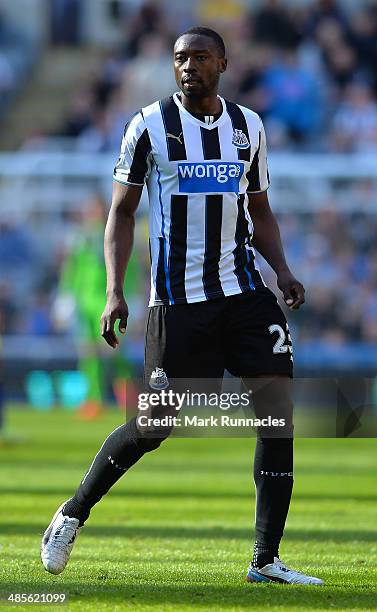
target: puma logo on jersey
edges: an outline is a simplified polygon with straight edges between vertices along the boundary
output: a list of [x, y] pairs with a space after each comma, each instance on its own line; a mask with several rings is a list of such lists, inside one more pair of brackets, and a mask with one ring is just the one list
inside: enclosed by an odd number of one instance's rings
[[183, 132], [181, 132], [177, 137], [176, 135], [169, 133], [167, 133], [167, 137], [169, 138], [176, 139], [182, 146], [183, 142], [181, 139], [183, 136]]

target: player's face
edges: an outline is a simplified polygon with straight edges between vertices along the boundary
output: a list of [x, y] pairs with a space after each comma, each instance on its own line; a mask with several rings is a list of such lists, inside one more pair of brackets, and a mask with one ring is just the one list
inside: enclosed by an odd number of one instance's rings
[[220, 57], [218, 50], [213, 40], [207, 36], [191, 34], [189, 35], [184, 35], [177, 39], [174, 48], [174, 66], [175, 78], [178, 86], [184, 95], [188, 97], [202, 98], [217, 92], [218, 85], [220, 74], [225, 71], [227, 62], [225, 58]]

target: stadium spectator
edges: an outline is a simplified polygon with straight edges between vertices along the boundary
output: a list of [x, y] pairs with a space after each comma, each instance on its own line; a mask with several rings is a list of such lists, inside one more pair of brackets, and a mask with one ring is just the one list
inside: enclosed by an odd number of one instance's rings
[[348, 29], [348, 20], [344, 11], [337, 0], [317, 0], [309, 5], [309, 13], [306, 25], [306, 33], [310, 36], [314, 35], [318, 28], [325, 23], [333, 22], [338, 24], [345, 33]]
[[15, 83], [15, 75], [12, 67], [5, 53], [0, 52], [0, 105], [2, 102], [2, 100], [10, 90], [14, 87]]
[[341, 152], [359, 152], [363, 153], [372, 152], [377, 152], [377, 105], [371, 88], [366, 82], [356, 81], [347, 86], [344, 100], [338, 109], [334, 117], [331, 138], [331, 143], [333, 150]]
[[297, 48], [301, 38], [297, 25], [294, 20], [292, 15], [287, 6], [283, 6], [281, 0], [267, 0], [252, 18], [253, 24], [254, 37], [256, 41], [262, 44], [269, 44], [274, 47], [285, 49]]
[[148, 103], [159, 97], [163, 97], [170, 94], [176, 87], [171, 68], [171, 53], [168, 47], [166, 37], [157, 33], [153, 33], [144, 36], [140, 41], [139, 46], [140, 52], [133, 60], [126, 65], [122, 81], [122, 87], [123, 101], [125, 109], [133, 113], [133, 109], [139, 108], [144, 104], [146, 99]]
[[92, 122], [94, 97], [90, 87], [79, 90], [76, 94], [73, 99], [71, 108], [67, 117], [60, 131], [61, 135], [66, 137], [75, 138], [81, 134], [81, 132], [90, 126]]
[[0, 113], [4, 112], [8, 107], [11, 99], [26, 77], [36, 58], [37, 52], [37, 46], [33, 40], [27, 35], [19, 31], [18, 27], [9, 22], [7, 17], [2, 13], [0, 8]]
[[323, 55], [327, 70], [332, 82], [341, 90], [347, 86], [353, 79], [358, 69], [356, 55], [354, 49], [349, 45], [344, 42], [340, 42], [339, 44], [324, 50]]
[[11, 285], [7, 281], [3, 280], [0, 283], [0, 336], [7, 334], [11, 334], [15, 333], [17, 326], [17, 310], [12, 293]]
[[89, 126], [82, 130], [77, 139], [77, 150], [81, 152], [94, 153], [101, 153], [112, 150], [111, 141], [110, 113], [105, 109], [97, 109], [93, 114], [94, 118], [93, 122]]
[[82, 4], [81, 0], [50, 0], [51, 35], [51, 42], [54, 44], [69, 44], [73, 45], [80, 42], [81, 34], [81, 10]]
[[28, 335], [45, 336], [49, 335], [53, 333], [53, 325], [51, 319], [51, 305], [48, 294], [41, 290], [34, 293], [33, 299], [26, 312], [24, 317], [23, 332]]
[[377, 6], [375, 3], [374, 7], [371, 5], [360, 8], [353, 17], [350, 27], [350, 39], [357, 55], [358, 60], [361, 65], [365, 67], [368, 72], [369, 78], [371, 78], [376, 88], [377, 86]]
[[269, 101], [266, 110], [267, 117], [280, 121], [285, 125], [292, 139], [298, 142], [303, 142], [318, 128], [321, 110], [321, 102], [315, 80], [309, 72], [301, 68], [296, 50], [290, 50], [281, 55], [280, 59], [271, 65], [266, 71], [264, 77], [264, 83]]
[[19, 223], [10, 220], [2, 219], [0, 222], [0, 263], [1, 270], [5, 273], [12, 270], [12, 274], [19, 270], [23, 271], [26, 267], [32, 265], [35, 253], [31, 236], [28, 230]]
[[217, 25], [225, 33], [224, 28], [232, 28], [241, 21], [245, 21], [246, 8], [245, 3], [239, 0], [203, 0], [197, 3], [195, 13], [196, 21], [203, 22], [203, 23], [210, 22]]
[[122, 54], [124, 59], [131, 60], [136, 58], [142, 54], [142, 48], [144, 39], [150, 35], [169, 36], [169, 28], [166, 17], [160, 6], [153, 2], [148, 1], [141, 5], [139, 10], [130, 21], [127, 28], [128, 32], [127, 40], [122, 47]]
[[270, 96], [265, 83], [265, 74], [271, 64], [273, 55], [270, 47], [263, 45], [252, 48], [249, 59], [238, 85], [238, 90], [243, 103], [250, 106], [264, 118], [266, 115], [268, 107], [270, 103]]

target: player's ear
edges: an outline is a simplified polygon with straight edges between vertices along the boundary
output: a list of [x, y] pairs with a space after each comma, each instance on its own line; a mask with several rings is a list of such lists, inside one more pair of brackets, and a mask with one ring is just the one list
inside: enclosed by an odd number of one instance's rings
[[227, 59], [225, 58], [220, 58], [220, 73], [224, 73], [226, 71], [227, 67]]

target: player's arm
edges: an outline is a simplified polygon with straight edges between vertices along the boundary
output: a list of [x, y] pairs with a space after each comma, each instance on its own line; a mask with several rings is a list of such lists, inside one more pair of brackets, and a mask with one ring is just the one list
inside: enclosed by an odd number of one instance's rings
[[123, 291], [125, 274], [131, 254], [134, 239], [135, 213], [139, 203], [142, 191], [142, 186], [128, 185], [113, 181], [113, 189], [112, 202], [105, 230], [104, 241], [104, 250], [107, 280], [107, 286], [106, 290], [107, 302], [101, 320], [101, 334], [108, 344], [114, 348], [118, 346], [119, 342], [114, 329], [115, 322], [119, 319], [119, 331], [125, 334], [128, 316], [128, 308]]
[[265, 131], [262, 121], [260, 119], [259, 132], [259, 143], [253, 159], [250, 170], [247, 176], [249, 182], [247, 187], [248, 197], [248, 208], [254, 225], [253, 244], [258, 251], [270, 265], [277, 275], [277, 283], [284, 296], [284, 300], [291, 309], [297, 309], [305, 301], [304, 296], [305, 291], [303, 286], [292, 274], [287, 264], [285, 257], [278, 225], [270, 207], [267, 194], [269, 183], [269, 175], [267, 165], [267, 151]]
[[118, 328], [121, 333], [125, 333], [128, 316], [128, 308], [123, 294], [124, 280], [127, 266], [131, 253], [133, 244], [135, 220], [135, 213], [138, 206], [144, 185], [150, 171], [151, 145], [148, 132], [145, 124], [143, 113], [139, 110], [125, 127], [121, 145], [120, 155], [114, 169], [112, 202], [105, 230], [104, 249], [107, 279], [107, 301], [101, 320], [101, 334], [109, 345], [116, 349], [119, 343], [114, 328], [116, 320], [121, 319]]
[[253, 244], [258, 251], [269, 264], [277, 275], [277, 283], [284, 296], [284, 300], [291, 309], [298, 309], [305, 300], [305, 290], [302, 284], [294, 277], [287, 264], [281, 239], [279, 228], [276, 219], [271, 210], [268, 199], [267, 190], [260, 193], [249, 193], [249, 211], [254, 225]]

